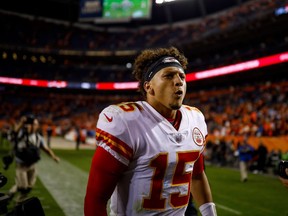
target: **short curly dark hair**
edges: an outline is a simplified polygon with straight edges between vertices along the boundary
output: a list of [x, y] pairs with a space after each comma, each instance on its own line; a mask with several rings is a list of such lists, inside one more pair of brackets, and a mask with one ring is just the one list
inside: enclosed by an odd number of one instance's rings
[[138, 85], [139, 90], [144, 97], [146, 98], [146, 92], [143, 85], [145, 81], [143, 76], [148, 69], [150, 65], [151, 65], [162, 57], [166, 56], [170, 56], [173, 57], [179, 61], [185, 71], [187, 67], [188, 62], [186, 57], [175, 47], [170, 47], [168, 48], [164, 48], [148, 49], [144, 50], [136, 57], [133, 68], [134, 68], [132, 73], [135, 78], [135, 79], [139, 81], [139, 87]]

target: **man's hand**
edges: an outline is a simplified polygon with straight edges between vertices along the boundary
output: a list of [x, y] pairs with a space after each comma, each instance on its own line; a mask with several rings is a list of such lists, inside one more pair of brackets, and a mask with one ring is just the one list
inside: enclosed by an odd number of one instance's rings
[[53, 156], [53, 160], [58, 163], [60, 162], [60, 158], [56, 156]]
[[27, 117], [26, 116], [22, 116], [20, 120], [20, 123], [24, 124], [27, 120]]

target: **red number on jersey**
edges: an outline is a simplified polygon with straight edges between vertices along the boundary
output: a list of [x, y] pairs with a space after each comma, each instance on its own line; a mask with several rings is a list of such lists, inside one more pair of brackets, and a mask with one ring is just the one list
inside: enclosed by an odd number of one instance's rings
[[[168, 163], [168, 153], [162, 153], [155, 158], [151, 161], [150, 166], [154, 168], [154, 173], [151, 184], [149, 197], [143, 199], [143, 208], [148, 209], [160, 210], [165, 208], [165, 204], [166, 198], [162, 198], [163, 183]], [[185, 172], [185, 167], [187, 163], [191, 163], [195, 161], [199, 156], [199, 152], [178, 152], [177, 155], [178, 160], [176, 165], [175, 170], [172, 181], [172, 186], [176, 186], [183, 185], [187, 184], [188, 188], [188, 193], [185, 195], [180, 195], [180, 193], [176, 193], [170, 194], [169, 201], [174, 208], [178, 208], [187, 205], [189, 199], [190, 193], [190, 185], [192, 174], [192, 170], [189, 172]]]

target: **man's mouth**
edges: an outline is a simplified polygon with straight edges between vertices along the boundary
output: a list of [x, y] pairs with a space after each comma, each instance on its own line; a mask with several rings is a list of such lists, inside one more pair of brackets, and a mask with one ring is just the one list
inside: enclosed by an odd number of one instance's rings
[[174, 93], [178, 96], [181, 97], [183, 95], [183, 91], [182, 90], [178, 90]]

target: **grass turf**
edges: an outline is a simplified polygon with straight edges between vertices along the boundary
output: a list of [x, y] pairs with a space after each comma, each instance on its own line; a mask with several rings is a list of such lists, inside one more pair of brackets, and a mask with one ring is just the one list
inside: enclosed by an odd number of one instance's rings
[[239, 170], [224, 168], [209, 166], [207, 166], [206, 171], [213, 193], [213, 197], [217, 207], [218, 215], [225, 216], [239, 215], [252, 216], [264, 215], [275, 216], [288, 216], [287, 199], [288, 189], [284, 187], [276, 176], [249, 174], [247, 182], [241, 182]]

